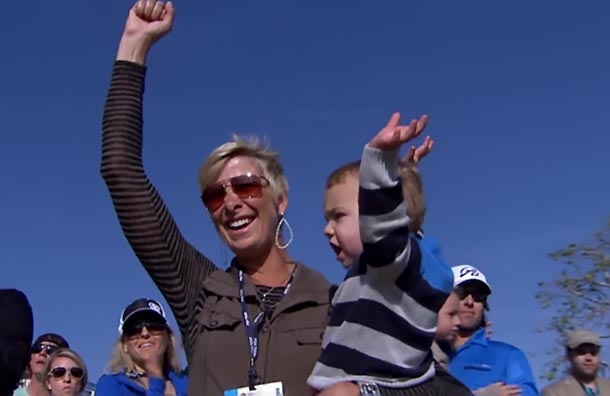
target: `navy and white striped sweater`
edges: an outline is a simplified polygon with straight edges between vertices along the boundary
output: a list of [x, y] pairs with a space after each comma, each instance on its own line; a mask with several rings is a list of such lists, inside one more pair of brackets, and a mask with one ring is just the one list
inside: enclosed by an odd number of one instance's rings
[[359, 220], [363, 251], [358, 262], [352, 266], [334, 296], [329, 322], [323, 341], [323, 350], [307, 383], [315, 389], [324, 389], [341, 381], [368, 381], [391, 387], [404, 388], [421, 383], [435, 375], [431, 350], [438, 318], [438, 312], [453, 287], [453, 273], [442, 259], [436, 246], [429, 246], [426, 240], [410, 236], [405, 204], [398, 172], [399, 151], [380, 151], [367, 146], [363, 152], [360, 169]]

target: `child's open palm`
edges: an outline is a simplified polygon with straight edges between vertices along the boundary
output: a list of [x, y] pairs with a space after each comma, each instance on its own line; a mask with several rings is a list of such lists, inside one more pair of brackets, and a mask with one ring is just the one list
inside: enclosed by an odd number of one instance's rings
[[419, 120], [412, 120], [409, 125], [399, 125], [400, 119], [400, 114], [396, 111], [391, 117], [387, 124], [368, 144], [371, 147], [385, 151], [389, 151], [399, 149], [401, 145], [411, 140], [419, 135], [425, 127], [427, 120], [427, 115], [420, 116]]

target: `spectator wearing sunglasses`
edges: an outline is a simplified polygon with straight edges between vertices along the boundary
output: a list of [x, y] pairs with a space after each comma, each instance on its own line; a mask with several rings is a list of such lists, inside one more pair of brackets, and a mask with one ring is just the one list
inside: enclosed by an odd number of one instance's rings
[[199, 184], [203, 204], [218, 233], [235, 257], [227, 270], [220, 269], [185, 239], [144, 169], [142, 157], [142, 108], [147, 55], [152, 45], [171, 30], [175, 11], [173, 4], [155, 0], [137, 1], [130, 11], [119, 47], [104, 111], [101, 172], [109, 191], [124, 234], [138, 258], [161, 291], [172, 310], [179, 326], [191, 372], [189, 395], [219, 395], [228, 390], [281, 380], [283, 392], [290, 395], [309, 394], [306, 380], [320, 353], [323, 333], [326, 326], [330, 304], [331, 286], [321, 274], [294, 260], [287, 249], [293, 238], [286, 216], [288, 205], [288, 184], [278, 155], [258, 142], [237, 138], [214, 149], [200, 169]]
[[602, 346], [601, 339], [599, 335], [591, 331], [583, 329], [578, 329], [570, 332], [567, 337], [565, 345], [566, 351], [566, 357], [570, 364], [570, 369], [568, 375], [564, 378], [544, 388], [541, 393], [545, 396], [561, 396], [584, 395], [590, 396], [601, 395], [610, 395], [610, 379], [604, 378], [599, 375], [599, 370], [602, 364], [601, 360], [600, 351]]
[[69, 344], [63, 336], [53, 333], [46, 333], [39, 336], [32, 345], [31, 350], [31, 356], [30, 361], [24, 376], [25, 380], [24, 385], [15, 391], [14, 396], [47, 396], [46, 377], [42, 374], [50, 355], [55, 351], [61, 348], [69, 348]]
[[27, 298], [23, 292], [15, 289], [0, 289], [0, 331], [0, 396], [9, 396], [13, 393], [23, 375], [30, 360], [30, 347], [33, 336], [33, 316], [31, 307]]
[[495, 392], [499, 389], [503, 395], [513, 395], [534, 396], [538, 393], [530, 366], [524, 353], [516, 347], [510, 344], [489, 339], [487, 335], [485, 312], [489, 310], [488, 297], [491, 293], [491, 287], [483, 273], [478, 269], [469, 265], [460, 265], [452, 268], [454, 275], [454, 282], [460, 301], [459, 315], [460, 319], [459, 331], [453, 343], [450, 354], [449, 371], [478, 395], [499, 394]]
[[42, 374], [42, 378], [44, 378], [45, 386], [51, 396], [78, 396], [84, 389], [87, 383], [88, 377], [87, 369], [83, 360], [75, 351], [65, 348], [61, 348], [55, 350], [49, 357], [43, 370]]
[[99, 396], [186, 396], [188, 381], [186, 376], [182, 374], [176, 350], [176, 339], [168, 325], [163, 307], [157, 301], [149, 299], [138, 299], [131, 303], [122, 311], [119, 324], [119, 338], [116, 342], [109, 368], [110, 373], [102, 376], [97, 383], [95, 394]]

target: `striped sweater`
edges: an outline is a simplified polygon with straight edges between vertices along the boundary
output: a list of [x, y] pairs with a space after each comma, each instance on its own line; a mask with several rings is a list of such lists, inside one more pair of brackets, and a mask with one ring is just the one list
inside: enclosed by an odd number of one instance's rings
[[142, 105], [146, 67], [134, 63], [123, 61], [115, 61], [111, 83], [104, 110], [103, 121], [102, 152], [101, 172], [109, 190], [123, 232], [138, 258], [171, 307], [181, 332], [187, 358], [191, 359], [197, 326], [196, 315], [201, 309], [203, 302], [201, 291], [203, 282], [216, 268], [212, 261], [203, 255], [184, 238], [158, 192], [149, 179], [144, 169], [142, 158]]
[[409, 234], [406, 208], [398, 173], [399, 150], [386, 152], [368, 147], [364, 149], [360, 170], [359, 211], [360, 233], [364, 249], [358, 261], [351, 268], [335, 294], [329, 322], [323, 341], [323, 351], [307, 383], [315, 389], [324, 389], [341, 381], [368, 381], [391, 387], [401, 388], [413, 386], [431, 378], [435, 374], [431, 349], [437, 324], [438, 312], [452, 289], [453, 277], [450, 269], [435, 252], [423, 251], [428, 246]]

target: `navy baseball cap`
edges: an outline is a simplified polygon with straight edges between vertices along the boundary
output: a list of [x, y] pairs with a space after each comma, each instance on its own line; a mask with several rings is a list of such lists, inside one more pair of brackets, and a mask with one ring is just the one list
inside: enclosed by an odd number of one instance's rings
[[141, 298], [136, 300], [131, 303], [122, 311], [119, 324], [119, 330], [120, 334], [123, 334], [123, 329], [126, 322], [136, 314], [144, 314], [144, 313], [156, 316], [165, 323], [167, 323], [165, 312], [161, 304], [158, 302], [152, 299]]

